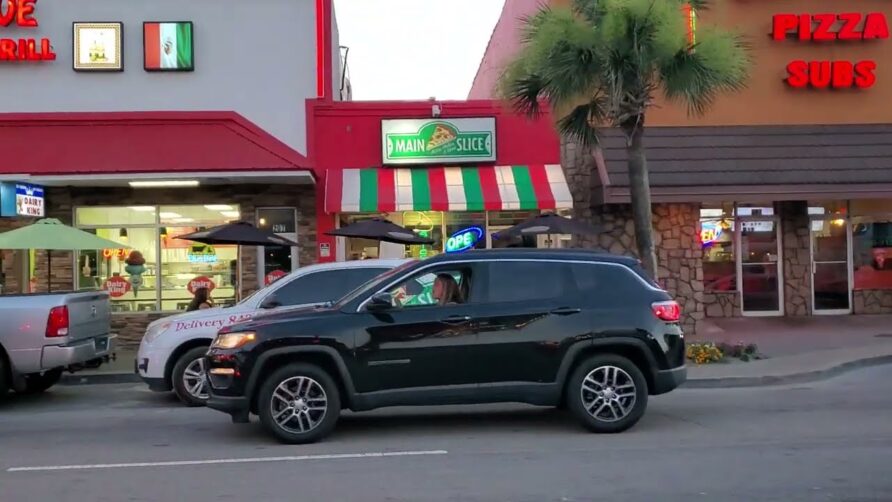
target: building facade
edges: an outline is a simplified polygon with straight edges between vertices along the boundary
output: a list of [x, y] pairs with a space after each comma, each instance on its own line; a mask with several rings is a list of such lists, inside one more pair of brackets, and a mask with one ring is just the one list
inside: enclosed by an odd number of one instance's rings
[[[340, 63], [336, 27], [331, 0], [265, 0], [261, 2], [157, 0], [148, 4], [107, 0], [13, 0], [0, 17], [0, 87], [11, 90], [0, 111], [0, 176], [2, 213], [0, 231], [21, 227], [44, 215], [129, 246], [128, 250], [53, 251], [50, 270], [46, 251], [0, 252], [0, 287], [7, 292], [105, 288], [111, 292], [114, 327], [126, 343], [137, 343], [148, 321], [184, 308], [191, 298], [190, 283], [211, 281], [215, 303], [225, 305], [239, 300], [275, 276], [316, 260], [316, 181], [309, 156], [308, 101], [340, 99]], [[297, 241], [297, 248], [243, 248], [195, 245], [176, 236], [236, 220], [245, 220]]]
[[[542, 212], [569, 210], [572, 204], [570, 191], [560, 166], [560, 145], [548, 115], [535, 122], [519, 116], [495, 100], [456, 102], [360, 102], [316, 103], [313, 107], [313, 139], [316, 174], [323, 188], [317, 200], [319, 261], [329, 261], [381, 257], [404, 257], [423, 258], [445, 252], [455, 252], [467, 249], [512, 246], [560, 246], [566, 235], [521, 240], [494, 239], [493, 234]], [[370, 217], [383, 217], [434, 240], [432, 245], [408, 247], [360, 239], [334, 238], [325, 232]]]
[[[705, 116], [691, 117], [681, 106], [661, 99], [649, 110], [646, 140], [660, 265], [659, 278], [683, 303], [687, 325], [694, 328], [703, 318], [735, 316], [789, 316], [892, 313], [892, 262], [886, 259], [892, 247], [892, 152], [889, 147], [892, 129], [892, 66], [887, 63], [892, 50], [888, 25], [892, 7], [881, 1], [863, 0], [841, 6], [829, 0], [787, 0], [767, 3], [733, 0], [713, 3], [708, 11], [697, 13], [699, 25], [714, 23], [738, 30], [750, 45], [754, 62], [747, 90], [720, 98]], [[618, 132], [607, 130], [600, 151], [580, 152], [571, 144], [563, 145], [563, 164], [573, 192], [576, 214], [603, 225], [604, 233], [586, 242], [617, 252], [634, 253], [624, 141]], [[471, 92], [474, 97], [492, 96], [502, 68], [519, 49], [519, 18], [536, 10], [536, 2], [517, 2], [509, 6], [496, 28]], [[567, 6], [567, 0], [552, 0], [555, 6]]]

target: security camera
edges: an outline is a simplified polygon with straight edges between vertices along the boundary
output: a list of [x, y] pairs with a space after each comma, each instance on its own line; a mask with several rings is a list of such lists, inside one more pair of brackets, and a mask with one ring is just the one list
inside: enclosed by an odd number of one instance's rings
[[438, 104], [434, 104], [431, 109], [432, 117], [436, 118], [440, 117], [441, 113], [441, 108]]

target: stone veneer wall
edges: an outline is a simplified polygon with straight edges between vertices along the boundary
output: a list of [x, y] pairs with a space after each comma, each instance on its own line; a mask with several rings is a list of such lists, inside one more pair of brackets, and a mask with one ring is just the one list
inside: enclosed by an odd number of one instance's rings
[[[238, 204], [244, 220], [253, 222], [256, 207], [297, 207], [298, 217], [299, 265], [316, 263], [316, 232], [315, 187], [311, 185], [222, 185], [186, 189], [148, 190], [124, 188], [47, 188], [47, 216], [60, 219], [64, 224], [73, 225], [74, 208], [82, 206], [98, 207], [103, 206], [234, 204]], [[164, 315], [158, 314], [114, 314], [112, 324], [121, 346], [134, 346], [138, 344], [148, 323]], [[53, 251], [51, 279], [53, 290], [71, 290], [74, 285], [73, 253], [66, 251]], [[243, 248], [241, 253], [242, 265], [242, 295], [247, 295], [261, 287], [257, 275], [257, 258], [253, 248]], [[48, 289], [45, 274], [47, 264], [46, 251], [37, 251], [37, 292], [44, 292]], [[5, 255], [3, 265], [7, 275], [7, 291], [19, 290], [10, 254]], [[0, 219], [0, 231], [30, 224], [31, 220], [13, 219]]]
[[741, 315], [741, 305], [740, 294], [736, 291], [728, 292], [706, 292], [704, 295], [704, 304], [705, 314], [707, 318], [714, 318], [737, 317]]
[[854, 308], [854, 314], [892, 314], [892, 290], [856, 290], [853, 292]]
[[810, 228], [806, 202], [782, 202], [779, 206], [781, 220], [783, 256], [784, 300], [784, 312], [786, 316], [806, 316], [811, 315], [812, 309], [811, 281]]

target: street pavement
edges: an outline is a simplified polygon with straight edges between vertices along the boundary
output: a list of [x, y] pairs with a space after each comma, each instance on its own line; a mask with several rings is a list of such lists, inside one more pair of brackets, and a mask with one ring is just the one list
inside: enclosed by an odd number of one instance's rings
[[153, 394], [136, 384], [61, 386], [42, 396], [15, 397], [0, 406], [0, 500], [7, 502], [40, 500], [67, 501], [177, 501], [181, 500], [330, 501], [587, 501], [591, 500], [658, 501], [892, 501], [892, 364], [857, 370], [829, 380], [801, 385], [723, 389], [684, 389], [651, 399], [649, 411], [636, 428], [617, 436], [587, 434], [564, 412], [518, 405], [388, 409], [344, 416], [334, 435], [324, 442], [306, 446], [283, 446], [269, 439], [256, 424], [232, 425], [225, 415], [206, 409], [180, 407], [170, 395]]

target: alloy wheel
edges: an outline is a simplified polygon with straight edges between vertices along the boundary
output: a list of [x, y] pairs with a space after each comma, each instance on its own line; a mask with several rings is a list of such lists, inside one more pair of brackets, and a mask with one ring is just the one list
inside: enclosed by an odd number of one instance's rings
[[312, 378], [304, 376], [297, 376], [286, 379], [279, 384], [274, 391], [270, 402], [271, 416], [278, 426], [287, 432], [299, 434], [307, 433], [318, 427], [326, 415], [328, 402], [326, 394], [321, 384]]
[[589, 414], [598, 421], [607, 422], [615, 422], [623, 419], [631, 413], [636, 403], [637, 390], [633, 379], [626, 371], [615, 366], [601, 366], [591, 371], [583, 380], [580, 392], [583, 405]]
[[207, 375], [204, 358], [202, 357], [194, 360], [186, 367], [183, 373], [183, 377], [184, 387], [187, 392], [196, 399], [205, 400], [209, 399]]

